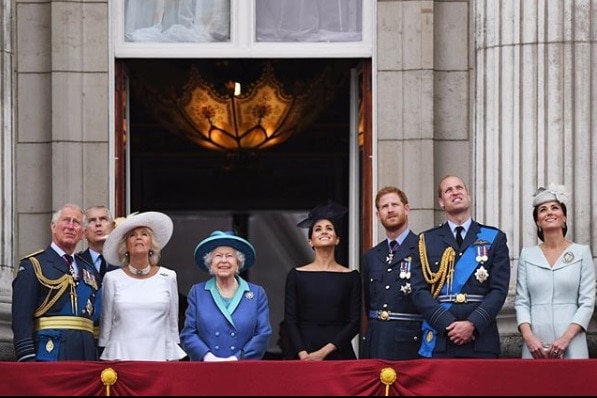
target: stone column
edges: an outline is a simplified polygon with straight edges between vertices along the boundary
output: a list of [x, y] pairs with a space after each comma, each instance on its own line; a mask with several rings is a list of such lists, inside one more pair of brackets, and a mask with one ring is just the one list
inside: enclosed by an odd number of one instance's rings
[[12, 151], [13, 133], [13, 103], [12, 98], [13, 90], [12, 67], [13, 54], [11, 21], [12, 9], [12, 0], [2, 0], [0, 8], [0, 131], [0, 160], [2, 164], [0, 178], [0, 194], [2, 206], [0, 213], [0, 358], [10, 358], [14, 357], [12, 345], [11, 316], [11, 284], [13, 277], [12, 259], [13, 249], [12, 197], [13, 193], [12, 187], [13, 163]]
[[521, 247], [537, 244], [531, 204], [532, 195], [538, 187], [553, 182], [565, 184], [573, 194], [569, 209], [569, 238], [579, 243], [591, 245], [595, 254], [597, 250], [597, 172], [597, 101], [597, 30], [591, 28], [597, 25], [597, 3], [593, 0], [564, 1], [514, 0], [479, 0], [474, 2], [476, 78], [474, 109], [474, 179], [476, 190], [476, 216], [479, 221], [499, 226], [507, 233], [513, 262], [510, 296], [503, 311], [502, 334], [513, 338], [511, 346], [506, 345], [506, 354], [520, 351], [512, 304], [514, 296], [517, 262]]

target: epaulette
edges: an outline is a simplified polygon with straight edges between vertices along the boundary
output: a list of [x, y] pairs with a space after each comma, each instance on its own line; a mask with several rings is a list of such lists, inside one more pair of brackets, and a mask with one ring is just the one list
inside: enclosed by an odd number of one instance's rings
[[76, 253], [76, 258], [79, 262], [79, 260], [83, 262], [89, 266], [92, 267], [94, 267], [92, 263], [91, 263], [86, 259], [82, 256], [83, 251], [82, 253], [82, 251], [78, 253]]
[[45, 251], [45, 249], [42, 249], [35, 252], [29, 254], [21, 258], [21, 260], [23, 260], [37, 255]]
[[443, 227], [444, 223], [440, 223], [440, 224], [436, 226], [426, 230], [420, 233], [426, 233], [439, 229]]
[[499, 231], [501, 231], [500, 229], [494, 226], [482, 224], [480, 223], [478, 223], [480, 227], [492, 229]]

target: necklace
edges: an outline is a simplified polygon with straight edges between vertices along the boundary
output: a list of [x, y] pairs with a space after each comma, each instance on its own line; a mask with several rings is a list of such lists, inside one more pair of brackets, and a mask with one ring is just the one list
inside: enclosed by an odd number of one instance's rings
[[147, 275], [150, 271], [151, 266], [150, 264], [146, 265], [143, 269], [138, 269], [134, 267], [130, 264], [128, 264], [129, 271], [135, 275]]

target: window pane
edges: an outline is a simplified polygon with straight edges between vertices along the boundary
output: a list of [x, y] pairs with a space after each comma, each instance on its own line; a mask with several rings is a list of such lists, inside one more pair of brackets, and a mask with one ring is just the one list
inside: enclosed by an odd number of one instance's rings
[[257, 42], [360, 42], [362, 38], [362, 0], [256, 0], [256, 14]]
[[230, 40], [230, 0], [125, 0], [125, 42], [224, 42]]

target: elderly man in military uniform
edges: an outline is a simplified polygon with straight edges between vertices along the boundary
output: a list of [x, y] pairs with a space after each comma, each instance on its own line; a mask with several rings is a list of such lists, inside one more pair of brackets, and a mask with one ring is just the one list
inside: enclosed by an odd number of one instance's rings
[[510, 278], [510, 263], [506, 235], [497, 228], [480, 224], [471, 218], [471, 198], [464, 182], [457, 176], [446, 176], [440, 182], [438, 190], [439, 204], [443, 209], [447, 219], [446, 223], [419, 234], [419, 245], [420, 261], [416, 265], [412, 278], [413, 290], [413, 301], [425, 319], [423, 323], [423, 341], [419, 352], [423, 357], [444, 358], [497, 358], [501, 352], [500, 340], [496, 318], [507, 296]]
[[420, 359], [418, 352], [421, 341], [421, 327], [422, 317], [418, 312], [412, 301], [411, 268], [414, 259], [418, 257], [418, 237], [409, 229], [408, 218], [410, 211], [408, 199], [405, 193], [397, 187], [389, 186], [380, 189], [375, 197], [376, 215], [386, 231], [386, 238], [364, 254], [361, 269], [363, 279], [365, 307], [368, 315], [367, 329], [365, 335], [363, 357], [393, 360]]
[[96, 294], [99, 287], [98, 272], [79, 256], [74, 254], [77, 245], [84, 236], [85, 214], [79, 206], [72, 204], [65, 204], [62, 208], [54, 213], [50, 224], [52, 237], [52, 242], [46, 249], [27, 256], [21, 260], [13, 285], [12, 308], [12, 327], [14, 338], [14, 348], [18, 361], [93, 360], [97, 360], [97, 348], [94, 340], [92, 319], [95, 311]]

